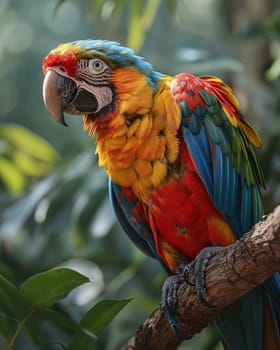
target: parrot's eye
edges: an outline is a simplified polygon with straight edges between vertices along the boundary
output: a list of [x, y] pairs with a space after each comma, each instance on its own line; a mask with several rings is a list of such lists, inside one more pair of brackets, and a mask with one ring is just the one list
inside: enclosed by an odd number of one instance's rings
[[92, 83], [92, 79], [99, 79], [103, 75], [105, 79], [110, 73], [111, 69], [110, 68], [105, 62], [100, 59], [96, 58], [92, 59], [79, 59], [77, 63], [77, 70], [79, 78], [88, 82]]
[[106, 67], [105, 63], [101, 60], [99, 59], [93, 59], [89, 61], [89, 70], [93, 73], [99, 73], [103, 71]]

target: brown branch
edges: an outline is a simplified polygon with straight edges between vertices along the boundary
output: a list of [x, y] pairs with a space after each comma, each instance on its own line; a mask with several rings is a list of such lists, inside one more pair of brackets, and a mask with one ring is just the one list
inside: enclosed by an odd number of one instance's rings
[[[271, 213], [263, 221], [255, 225], [250, 232], [245, 235], [234, 244], [226, 248], [210, 259], [205, 272], [205, 281], [207, 289], [205, 297], [208, 302], [217, 307], [209, 308], [201, 304], [193, 287], [185, 283], [180, 284], [177, 294], [178, 300], [177, 310], [180, 330], [187, 338], [199, 332], [205, 327], [219, 314], [222, 309], [231, 304], [241, 296], [256, 286], [260, 284], [272, 274], [280, 270], [280, 205]], [[125, 350], [150, 350], [154, 349], [169, 350], [177, 349], [182, 341], [174, 335], [167, 322], [164, 314], [161, 308], [157, 308], [139, 328], [135, 336], [130, 339], [126, 345]]]

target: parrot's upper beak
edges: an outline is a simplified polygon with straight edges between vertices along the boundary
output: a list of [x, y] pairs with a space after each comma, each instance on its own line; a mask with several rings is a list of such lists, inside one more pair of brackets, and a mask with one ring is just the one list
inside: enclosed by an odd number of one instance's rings
[[75, 80], [63, 75], [65, 73], [60, 73], [59, 68], [49, 68], [46, 73], [43, 85], [43, 95], [44, 103], [48, 111], [56, 121], [63, 125], [67, 126], [64, 117], [64, 112], [74, 115], [90, 114], [95, 113], [98, 108], [98, 102], [94, 94], [90, 91], [86, 90], [84, 86], [78, 86]]
[[48, 70], [45, 76], [43, 87], [43, 97], [44, 103], [48, 111], [55, 120], [61, 124], [67, 126], [65, 121], [63, 112], [65, 107], [63, 101], [62, 95], [62, 90], [60, 87], [64, 78], [58, 74], [53, 70]]

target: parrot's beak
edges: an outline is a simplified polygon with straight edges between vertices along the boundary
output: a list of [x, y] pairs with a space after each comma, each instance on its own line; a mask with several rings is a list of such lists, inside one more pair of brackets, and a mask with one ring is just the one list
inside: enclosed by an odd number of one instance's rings
[[64, 110], [64, 105], [62, 95], [61, 97], [62, 92], [60, 88], [64, 79], [64, 78], [52, 70], [48, 70], [46, 73], [43, 85], [43, 98], [46, 108], [53, 118], [58, 122], [63, 125], [67, 126], [65, 121], [63, 112]]
[[64, 112], [74, 115], [78, 115], [91, 114], [96, 112], [98, 108], [98, 102], [94, 94], [83, 87], [77, 85], [76, 81], [60, 73], [58, 68], [49, 68], [46, 73], [43, 85], [43, 95], [44, 103], [48, 111], [55, 120], [61, 124], [67, 126], [64, 117]]

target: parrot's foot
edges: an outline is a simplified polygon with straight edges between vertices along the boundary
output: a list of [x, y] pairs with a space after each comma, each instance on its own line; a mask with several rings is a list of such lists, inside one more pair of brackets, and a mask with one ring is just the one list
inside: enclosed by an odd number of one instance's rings
[[[184, 279], [187, 283], [194, 286], [196, 290], [199, 299], [202, 304], [210, 308], [216, 307], [209, 303], [205, 297], [206, 290], [205, 283], [205, 273], [209, 260], [222, 250], [226, 248], [222, 247], [208, 247], [204, 249], [197, 255], [195, 260], [189, 264], [185, 266], [183, 271]], [[192, 275], [194, 280], [195, 281], [191, 282]]]
[[205, 284], [205, 273], [209, 260], [219, 252], [226, 248], [222, 247], [209, 247], [204, 249], [199, 253], [194, 261], [184, 267], [183, 272], [173, 276], [169, 276], [164, 283], [162, 291], [161, 306], [164, 311], [167, 320], [170, 326], [176, 335], [177, 336], [186, 339], [190, 339], [183, 336], [180, 331], [176, 319], [177, 315], [176, 312], [177, 296], [177, 292], [179, 285], [183, 282], [195, 287], [196, 292], [201, 303], [207, 307], [212, 308], [216, 306], [211, 304], [205, 298], [206, 289]]
[[190, 339], [190, 338], [183, 336], [181, 333], [176, 320], [177, 315], [176, 311], [177, 297], [177, 289], [181, 283], [186, 281], [184, 273], [179, 273], [181, 274], [173, 275], [168, 277], [163, 285], [162, 292], [161, 302], [161, 306], [165, 314], [166, 320], [167, 318], [168, 323], [176, 336], [185, 339]]

